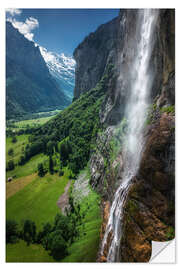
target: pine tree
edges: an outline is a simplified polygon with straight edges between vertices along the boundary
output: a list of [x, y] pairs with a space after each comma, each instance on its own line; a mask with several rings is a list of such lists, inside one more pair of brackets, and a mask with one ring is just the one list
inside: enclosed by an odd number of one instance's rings
[[43, 177], [45, 174], [44, 168], [42, 163], [39, 163], [38, 166], [38, 175], [41, 177]]
[[54, 173], [53, 166], [54, 166], [52, 157], [50, 154], [49, 159], [49, 170], [50, 174], [53, 174]]

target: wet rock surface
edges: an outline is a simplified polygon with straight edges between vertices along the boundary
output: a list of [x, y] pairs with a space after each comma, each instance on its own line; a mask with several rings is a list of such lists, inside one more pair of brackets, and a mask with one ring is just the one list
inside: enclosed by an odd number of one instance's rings
[[[124, 231], [121, 246], [121, 261], [147, 262], [151, 256], [151, 241], [167, 241], [174, 238], [175, 216], [174, 212], [175, 204], [174, 185], [175, 181], [174, 176], [175, 171], [174, 164], [174, 158], [175, 152], [169, 150], [170, 148], [174, 150], [174, 115], [165, 113], [163, 113], [153, 129], [152, 127], [146, 143], [146, 148], [144, 152], [136, 182], [131, 186], [124, 210]], [[171, 164], [169, 168], [168, 167], [169, 162]]]

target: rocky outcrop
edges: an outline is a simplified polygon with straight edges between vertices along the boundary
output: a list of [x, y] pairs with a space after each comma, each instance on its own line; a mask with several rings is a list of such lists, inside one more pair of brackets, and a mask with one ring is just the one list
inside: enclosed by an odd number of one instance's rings
[[87, 174], [87, 172], [83, 172], [83, 173], [79, 175], [75, 182], [73, 186], [72, 193], [73, 200], [76, 205], [77, 202], [77, 204], [81, 202], [84, 198], [85, 197], [87, 197], [90, 191], [89, 184], [89, 178]]
[[121, 246], [121, 261], [147, 262], [151, 256], [151, 241], [167, 241], [174, 238], [175, 216], [174, 210], [175, 198], [175, 193], [174, 189], [175, 181], [174, 177], [175, 169], [174, 128], [175, 123], [173, 114], [162, 113], [159, 118], [155, 123], [149, 126], [149, 130], [147, 136], [146, 148], [143, 154], [138, 176], [135, 181], [131, 186], [124, 210], [124, 231]]

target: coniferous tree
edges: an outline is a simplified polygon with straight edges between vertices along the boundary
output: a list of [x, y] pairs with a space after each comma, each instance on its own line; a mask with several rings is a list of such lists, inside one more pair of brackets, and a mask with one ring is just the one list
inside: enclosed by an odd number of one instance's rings
[[34, 243], [36, 240], [36, 226], [34, 222], [30, 220], [25, 220], [23, 227], [23, 233], [22, 231], [23, 238], [27, 243], [28, 246], [30, 243]]
[[42, 177], [45, 175], [45, 171], [42, 163], [39, 163], [38, 166], [38, 174], [41, 178]]
[[53, 166], [54, 166], [52, 157], [50, 154], [49, 159], [49, 170], [50, 174], [53, 174], [54, 172]]

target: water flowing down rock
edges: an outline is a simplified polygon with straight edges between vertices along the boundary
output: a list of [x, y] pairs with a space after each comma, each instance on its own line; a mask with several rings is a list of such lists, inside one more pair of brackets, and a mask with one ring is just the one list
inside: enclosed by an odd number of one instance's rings
[[102, 254], [104, 251], [104, 247], [110, 232], [113, 234], [112, 240], [109, 249], [107, 259], [109, 261], [120, 261], [119, 254], [120, 242], [122, 234], [122, 228], [123, 208], [127, 195], [128, 189], [132, 179], [136, 174], [138, 170], [144, 143], [143, 130], [146, 117], [146, 112], [149, 100], [149, 94], [151, 90], [153, 75], [149, 73], [149, 63], [151, 56], [152, 49], [153, 49], [151, 40], [154, 38], [154, 29], [159, 11], [149, 10], [140, 10], [138, 15], [137, 26], [135, 34], [136, 36], [140, 36], [140, 40], [135, 45], [137, 52], [129, 77], [130, 83], [130, 91], [128, 103], [127, 102], [125, 113], [128, 122], [127, 141], [124, 147], [125, 168], [124, 170], [122, 182], [116, 192], [114, 198], [110, 212], [110, 215], [102, 245]]

